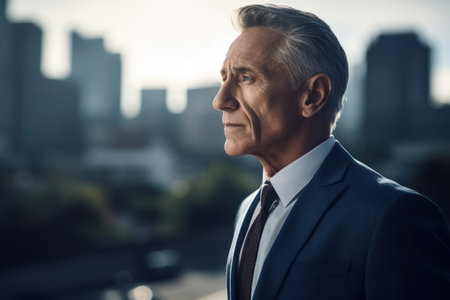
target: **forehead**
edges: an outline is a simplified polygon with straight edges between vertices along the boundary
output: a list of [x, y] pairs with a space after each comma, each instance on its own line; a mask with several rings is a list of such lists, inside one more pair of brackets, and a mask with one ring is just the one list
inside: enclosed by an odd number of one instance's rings
[[227, 54], [224, 64], [225, 67], [228, 64], [244, 64], [263, 65], [272, 60], [274, 51], [278, 48], [283, 38], [282, 34], [272, 29], [265, 27], [252, 27], [254, 28], [244, 29], [242, 32], [231, 45]]

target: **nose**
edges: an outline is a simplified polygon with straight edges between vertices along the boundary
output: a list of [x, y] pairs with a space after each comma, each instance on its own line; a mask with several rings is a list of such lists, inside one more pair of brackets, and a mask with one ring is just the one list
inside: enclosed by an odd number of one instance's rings
[[216, 110], [221, 111], [230, 111], [234, 110], [238, 108], [239, 104], [237, 100], [233, 95], [231, 83], [226, 81], [225, 81], [220, 88], [218, 92], [213, 101], [213, 106]]

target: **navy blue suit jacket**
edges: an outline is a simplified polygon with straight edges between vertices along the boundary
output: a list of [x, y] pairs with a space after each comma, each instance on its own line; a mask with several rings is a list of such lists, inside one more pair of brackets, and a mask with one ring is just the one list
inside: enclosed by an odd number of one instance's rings
[[[416, 192], [387, 179], [354, 159], [340, 144], [336, 144], [312, 180], [304, 189], [277, 237], [264, 263], [254, 295], [253, 300], [289, 299], [343, 299], [347, 300], [358, 299], [377, 300], [450, 299], [450, 237], [449, 228], [441, 212], [433, 202]], [[243, 202], [238, 214], [235, 232], [227, 264], [227, 286], [229, 299], [237, 300], [236, 287], [236, 274], [239, 252], [253, 212], [259, 199], [256, 192]]]

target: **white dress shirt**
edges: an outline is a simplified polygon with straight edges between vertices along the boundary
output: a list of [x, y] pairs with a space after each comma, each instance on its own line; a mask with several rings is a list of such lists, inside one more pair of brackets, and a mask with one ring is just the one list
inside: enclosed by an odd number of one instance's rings
[[[271, 208], [270, 213], [265, 225], [261, 238], [254, 271], [252, 286], [252, 297], [258, 281], [258, 279], [266, 257], [292, 208], [297, 200], [299, 194], [310, 181], [321, 165], [335, 144], [335, 139], [332, 135], [331, 137], [275, 174], [272, 178], [268, 178], [265, 171], [263, 175], [263, 183], [269, 179], [279, 198], [275, 201]], [[249, 228], [261, 209], [260, 204], [255, 208]]]

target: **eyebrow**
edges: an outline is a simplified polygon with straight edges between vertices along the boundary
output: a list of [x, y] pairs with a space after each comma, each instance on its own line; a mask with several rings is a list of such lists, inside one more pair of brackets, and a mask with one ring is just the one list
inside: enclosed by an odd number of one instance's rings
[[233, 67], [232, 69], [235, 71], [242, 73], [249, 72], [254, 72], [254, 70], [248, 67]]
[[[232, 70], [239, 73], [253, 72], [260, 73], [265, 74], [263, 75], [268, 76], [269, 74], [265, 68], [252, 68], [243, 66], [241, 67], [232, 67]], [[227, 73], [225, 69], [221, 69], [221, 72], [220, 70], [221, 75], [226, 75]]]

